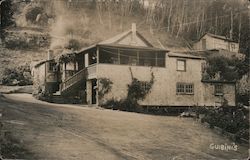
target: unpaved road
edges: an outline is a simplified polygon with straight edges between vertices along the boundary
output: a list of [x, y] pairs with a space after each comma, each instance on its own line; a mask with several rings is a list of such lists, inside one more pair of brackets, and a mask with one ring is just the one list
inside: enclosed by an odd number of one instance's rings
[[4, 99], [0, 99], [0, 109], [3, 109], [3, 115], [2, 120], [4, 123], [4, 128], [10, 130], [14, 135], [32, 155], [23, 157], [27, 159], [35, 159], [68, 160], [72, 159], [101, 160], [118, 160], [122, 159], [131, 160], [137, 159], [142, 160], [212, 160], [226, 159], [224, 160], [235, 159], [241, 160], [248, 158], [248, 146], [238, 145], [238, 151], [232, 151], [213, 150], [209, 148], [210, 143], [219, 144], [231, 144], [233, 142], [217, 134], [194, 120], [190, 119], [174, 117], [145, 115], [141, 114], [115, 111], [83, 106], [51, 104], [44, 102], [37, 101], [27, 94], [7, 94]]

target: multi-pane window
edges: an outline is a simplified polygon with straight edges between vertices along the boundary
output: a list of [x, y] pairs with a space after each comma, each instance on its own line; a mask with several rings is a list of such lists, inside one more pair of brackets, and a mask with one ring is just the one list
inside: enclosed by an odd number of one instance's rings
[[177, 86], [177, 94], [184, 94], [185, 92], [185, 84], [178, 83]]
[[185, 93], [188, 94], [193, 94], [193, 84], [186, 84], [185, 87]]
[[176, 88], [176, 93], [179, 94], [194, 94], [194, 85], [193, 84], [185, 83], [177, 83]]
[[214, 87], [215, 91], [214, 89], [215, 92], [215, 95], [223, 95], [223, 85], [221, 84], [216, 84]]
[[177, 71], [186, 71], [186, 60], [177, 60]]
[[100, 63], [113, 64], [132, 65], [133, 66], [148, 66], [165, 67], [165, 52], [161, 51], [148, 50], [132, 49], [115, 48], [107, 47], [100, 47], [99, 52], [99, 61]]

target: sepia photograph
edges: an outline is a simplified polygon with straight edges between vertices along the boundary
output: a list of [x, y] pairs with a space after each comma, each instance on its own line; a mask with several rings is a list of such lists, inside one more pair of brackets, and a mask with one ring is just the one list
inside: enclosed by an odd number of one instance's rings
[[0, 0], [0, 160], [246, 160], [250, 160], [249, 132], [250, 76], [249, 71], [250, 57], [250, 0]]

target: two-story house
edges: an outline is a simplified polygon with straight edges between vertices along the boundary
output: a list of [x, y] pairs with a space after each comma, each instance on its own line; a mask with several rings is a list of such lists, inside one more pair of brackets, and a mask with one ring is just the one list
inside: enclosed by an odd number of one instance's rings
[[[90, 104], [103, 105], [110, 100], [121, 100], [127, 97], [128, 91], [128, 86], [132, 81], [131, 74], [135, 78], [141, 81], [150, 81], [152, 74], [154, 75], [154, 82], [150, 91], [146, 96], [144, 100], [139, 101], [139, 105], [146, 106], [171, 107], [172, 106], [178, 107], [201, 106], [220, 106], [226, 100], [230, 106], [235, 106], [235, 82], [205, 81], [202, 80], [203, 67], [205, 60], [203, 57], [171, 52], [165, 49], [156, 48], [139, 33], [136, 29], [136, 25], [132, 24], [132, 29], [116, 36], [112, 38], [93, 45], [76, 52], [65, 54], [60, 57], [57, 63], [55, 59], [51, 59], [38, 63], [34, 68], [34, 90], [36, 91], [49, 93], [53, 96], [60, 96], [67, 102], [71, 97], [80, 99], [82, 103]], [[104, 95], [100, 95], [103, 85], [101, 82], [102, 79], [107, 79], [111, 82], [111, 86], [108, 92]]]

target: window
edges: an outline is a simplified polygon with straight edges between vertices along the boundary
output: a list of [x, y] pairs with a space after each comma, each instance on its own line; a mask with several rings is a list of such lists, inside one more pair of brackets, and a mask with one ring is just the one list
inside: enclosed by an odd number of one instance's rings
[[216, 84], [214, 87], [215, 91], [215, 95], [218, 96], [223, 95], [223, 85], [221, 84]]
[[193, 94], [193, 84], [186, 84], [185, 89], [185, 93], [188, 94]]
[[165, 53], [159, 53], [161, 52], [157, 53], [157, 66], [160, 67], [165, 67]]
[[100, 50], [99, 54], [100, 58], [99, 62], [102, 63], [114, 64], [118, 64], [119, 63], [118, 56], [118, 49], [102, 48], [100, 48]]
[[177, 94], [184, 94], [185, 92], [185, 85], [183, 84], [178, 83], [177, 86]]
[[203, 62], [201, 64], [201, 69], [202, 73], [205, 73], [206, 71], [206, 64], [207, 63]]
[[49, 65], [49, 70], [50, 72], [55, 71], [56, 71], [56, 63], [54, 62], [50, 62]]
[[176, 89], [176, 93], [179, 94], [194, 94], [194, 85], [193, 84], [181, 83], [177, 83]]
[[121, 64], [136, 65], [138, 64], [138, 60], [137, 51], [131, 50], [120, 50], [120, 62]]
[[235, 48], [235, 44], [231, 43], [231, 49], [232, 51], [235, 50], [236, 46]]
[[186, 71], [186, 60], [177, 60], [177, 71]]

